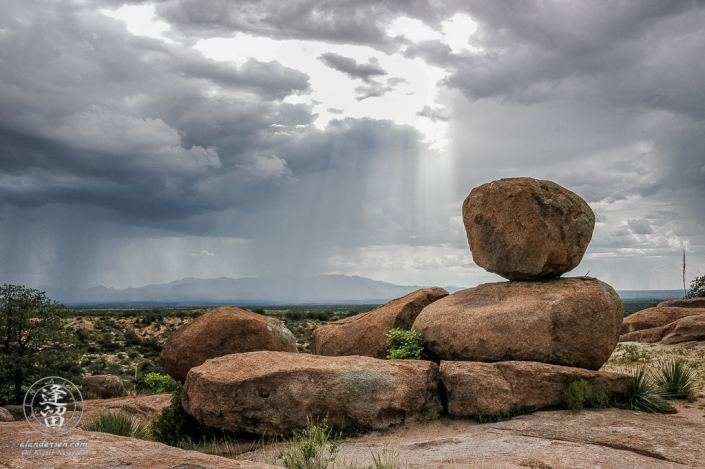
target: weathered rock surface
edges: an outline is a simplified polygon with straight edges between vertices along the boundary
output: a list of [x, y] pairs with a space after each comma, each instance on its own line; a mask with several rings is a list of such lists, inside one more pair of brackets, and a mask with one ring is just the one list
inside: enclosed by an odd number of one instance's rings
[[620, 335], [619, 342], [631, 342], [650, 343], [654, 343], [659, 342], [662, 338], [665, 326], [656, 327], [648, 329], [644, 329], [637, 331]]
[[585, 201], [572, 192], [552, 182], [526, 178], [510, 178], [492, 182], [473, 189], [463, 204], [463, 219], [473, 259], [477, 264], [490, 272], [496, 273], [510, 280], [535, 280], [557, 277], [573, 269], [579, 264], [590, 241], [595, 223], [594, 213]]
[[232, 306], [227, 306], [214, 309], [180, 327], [169, 337], [161, 353], [161, 362], [163, 370], [177, 380], [184, 382], [189, 369], [202, 364], [209, 359], [231, 354], [258, 351], [274, 351], [297, 352], [296, 339], [281, 321]]
[[244, 354], [234, 354], [210, 360], [189, 372], [182, 395], [182, 403], [185, 410], [203, 424], [239, 432], [274, 435], [287, 434], [325, 418], [330, 427], [362, 426], [380, 430], [416, 421], [434, 418], [441, 412], [441, 406], [438, 391], [438, 365], [427, 361], [399, 360], [390, 361], [358, 356], [332, 357], [276, 352], [253, 352]]
[[101, 399], [120, 397], [125, 394], [125, 390], [123, 382], [120, 378], [114, 375], [94, 375], [94, 376], [83, 377], [83, 388], [88, 389]]
[[6, 409], [2, 407], [0, 407], [0, 422], [12, 422], [15, 420], [12, 414]]
[[692, 308], [670, 307], [658, 306], [639, 311], [623, 319], [621, 330], [621, 334], [627, 334], [632, 332], [664, 326], [687, 316], [695, 316], [705, 314], [705, 308]]
[[[208, 455], [194, 451], [188, 451], [158, 443], [97, 432], [91, 432], [75, 429], [68, 435], [52, 437], [42, 435], [33, 430], [26, 421], [0, 425], [0, 469], [8, 468], [17, 469], [63, 469], [74, 468], [99, 469], [275, 469], [275, 466], [247, 461], [238, 461], [218, 456]], [[31, 455], [21, 455], [28, 448], [19, 447], [19, 443], [25, 443], [28, 439], [32, 442], [86, 443], [86, 447], [80, 448], [31, 448]], [[39, 451], [45, 451], [44, 456], [40, 455]], [[84, 454], [65, 454], [65, 453], [82, 453]]]
[[[477, 424], [474, 420], [442, 418], [431, 423], [408, 426], [392, 433], [379, 434], [375, 432], [356, 438], [343, 441], [339, 449], [339, 458], [363, 467], [374, 466], [369, 452], [382, 453], [386, 449], [397, 452], [403, 468], [406, 461], [413, 468], [500, 469], [581, 469], [590, 468], [613, 469], [684, 469], [702, 467], [705, 460], [705, 419], [702, 411], [694, 407], [685, 410], [682, 401], [674, 401], [678, 414], [664, 415], [616, 409], [571, 411], [567, 410], [542, 411], [495, 423]], [[241, 456], [255, 459], [255, 454]]]
[[667, 345], [693, 341], [705, 341], [705, 313], [704, 315], [690, 316], [682, 318], [664, 327], [661, 343]]
[[705, 309], [705, 298], [693, 298], [689, 299], [685, 299], [669, 300], [660, 302], [656, 307], [670, 307], [693, 308], [701, 308]]
[[494, 363], [442, 361], [440, 365], [440, 376], [447, 392], [449, 416], [457, 418], [465, 418], [483, 415], [519, 411], [532, 411], [565, 404], [564, 391], [573, 380], [583, 379], [592, 385], [605, 389], [609, 395], [622, 395], [626, 393], [633, 378], [627, 375], [595, 371], [535, 362], [517, 361], [510, 361]]
[[392, 328], [410, 329], [419, 313], [428, 305], [441, 298], [448, 296], [448, 291], [438, 287], [427, 289], [420, 289], [400, 298], [391, 301], [369, 312], [360, 314], [318, 327], [312, 334], [312, 352], [317, 355], [336, 356], [343, 356], [356, 355], [385, 359], [387, 355], [388, 341], [386, 335]]
[[571, 278], [537, 281], [490, 283], [452, 294], [427, 306], [416, 319], [413, 328], [426, 337], [428, 350], [442, 360], [491, 362], [512, 360], [533, 361], [597, 370], [608, 360], [617, 343], [623, 315], [623, 307], [619, 296], [609, 285], [590, 277]]

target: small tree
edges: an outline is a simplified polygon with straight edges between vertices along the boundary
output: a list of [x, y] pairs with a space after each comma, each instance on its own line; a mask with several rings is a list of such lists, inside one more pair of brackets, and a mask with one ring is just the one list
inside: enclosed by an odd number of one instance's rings
[[66, 379], [73, 380], [80, 376], [81, 369], [78, 364], [80, 353], [78, 342], [75, 331], [64, 324], [68, 311], [65, 306], [47, 299], [44, 292], [19, 286], [5, 284], [0, 289], [0, 406], [10, 403], [20, 404], [28, 386], [37, 380], [47, 376], [59, 376]]
[[690, 285], [690, 289], [684, 298], [690, 298], [705, 297], [705, 276], [695, 278]]

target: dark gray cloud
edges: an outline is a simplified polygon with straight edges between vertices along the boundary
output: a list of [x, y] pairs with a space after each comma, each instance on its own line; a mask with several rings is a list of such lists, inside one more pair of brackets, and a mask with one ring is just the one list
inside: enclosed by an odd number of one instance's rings
[[241, 32], [278, 39], [291, 39], [314, 40], [340, 44], [352, 44], [365, 45], [390, 52], [396, 49], [405, 40], [389, 38], [386, 33], [387, 26], [401, 14], [415, 18], [440, 18], [446, 6], [424, 1], [389, 0], [382, 2], [367, 0], [327, 0], [322, 2], [315, 0], [295, 0], [284, 2], [273, 0], [249, 0], [233, 2], [203, 2], [196, 0], [168, 0], [157, 3], [157, 15], [173, 26], [172, 36], [185, 38], [204, 37], [225, 37]]
[[360, 79], [367, 83], [373, 82], [372, 78], [375, 77], [387, 75], [387, 72], [378, 64], [376, 60], [372, 59], [366, 64], [358, 64], [355, 59], [330, 52], [321, 55], [317, 58], [327, 66], [343, 73], [353, 79]]

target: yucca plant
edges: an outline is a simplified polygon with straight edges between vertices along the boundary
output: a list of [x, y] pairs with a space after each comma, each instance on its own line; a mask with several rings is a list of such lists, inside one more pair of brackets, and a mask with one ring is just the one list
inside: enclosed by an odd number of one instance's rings
[[650, 380], [645, 367], [643, 365], [636, 368], [632, 384], [628, 394], [629, 407], [652, 413], [676, 413], [675, 409], [666, 399], [666, 395], [665, 391]]
[[287, 469], [326, 469], [331, 466], [335, 466], [335, 461], [337, 457], [338, 443], [330, 440], [330, 434], [328, 430], [327, 421], [324, 419], [321, 423], [312, 426], [302, 431], [296, 433], [289, 441], [285, 449], [278, 454], [278, 459], [282, 460], [281, 465]]
[[151, 432], [149, 423], [145, 423], [139, 422], [127, 409], [115, 409], [101, 412], [89, 422], [83, 426], [83, 430], [100, 432], [146, 440], [150, 438]]
[[658, 372], [655, 377], [655, 384], [664, 390], [666, 399], [692, 399], [694, 392], [695, 366], [681, 358], [668, 359], [660, 360], [658, 364]]

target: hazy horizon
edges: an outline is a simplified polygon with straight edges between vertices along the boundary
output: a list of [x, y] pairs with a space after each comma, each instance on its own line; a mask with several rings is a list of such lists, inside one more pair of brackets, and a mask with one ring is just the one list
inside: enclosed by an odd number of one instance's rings
[[121, 289], [193, 278], [247, 278], [276, 274], [307, 276], [334, 274], [354, 275], [400, 285], [452, 285], [468, 287], [503, 280], [473, 264], [461, 218], [462, 202], [473, 187], [501, 178], [524, 176], [554, 181], [586, 199], [597, 216], [595, 231], [582, 263], [566, 276], [592, 275], [619, 290], [674, 290], [683, 288], [682, 257], [686, 252], [686, 282], [705, 274], [705, 67], [705, 3], [696, 1], [563, 2], [531, 0], [517, 3], [446, 0], [392, 1], [199, 2], [195, 0], [89, 0], [39, 3], [10, 0], [0, 5], [0, 283], [69, 288], [109, 287]]

